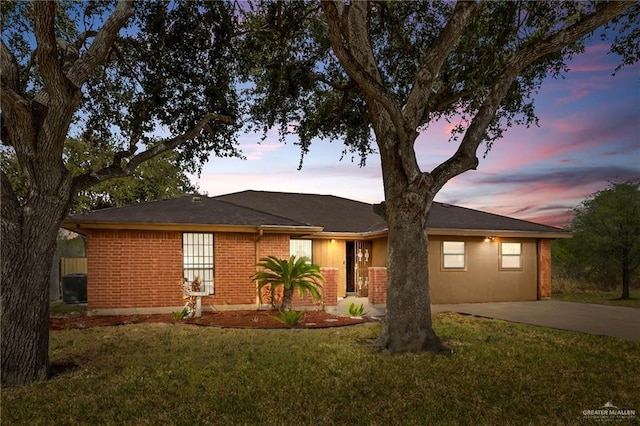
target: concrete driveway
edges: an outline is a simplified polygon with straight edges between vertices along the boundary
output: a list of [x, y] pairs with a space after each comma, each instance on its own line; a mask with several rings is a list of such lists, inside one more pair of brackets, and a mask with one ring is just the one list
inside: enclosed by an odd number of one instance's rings
[[545, 300], [547, 301], [505, 302], [432, 305], [432, 312], [455, 312], [477, 316], [573, 331], [597, 335], [606, 335], [640, 342], [640, 309], [635, 308]]

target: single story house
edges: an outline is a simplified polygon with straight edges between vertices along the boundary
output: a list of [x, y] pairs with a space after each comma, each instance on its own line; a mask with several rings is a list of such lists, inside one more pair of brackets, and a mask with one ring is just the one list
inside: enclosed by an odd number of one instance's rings
[[[321, 268], [326, 279], [323, 304], [328, 307], [337, 305], [339, 299], [351, 296], [368, 297], [369, 304], [383, 308], [386, 302], [387, 225], [384, 220], [373, 212], [372, 205], [331, 195], [252, 191], [243, 191], [214, 197], [186, 196], [116, 208], [109, 208], [70, 216], [63, 223], [64, 228], [86, 235], [88, 308], [98, 313], [109, 314], [169, 312], [181, 309], [184, 283], [201, 276], [206, 294], [201, 306], [217, 309], [254, 309], [260, 306], [255, 284], [250, 278], [256, 271], [256, 262], [268, 255], [288, 258], [291, 254], [308, 256]], [[535, 300], [551, 296], [551, 266], [550, 243], [554, 238], [568, 238], [572, 234], [562, 229], [442, 203], [434, 203], [428, 221], [430, 284], [432, 304], [450, 303]], [[298, 305], [311, 304], [309, 298], [295, 301]]]

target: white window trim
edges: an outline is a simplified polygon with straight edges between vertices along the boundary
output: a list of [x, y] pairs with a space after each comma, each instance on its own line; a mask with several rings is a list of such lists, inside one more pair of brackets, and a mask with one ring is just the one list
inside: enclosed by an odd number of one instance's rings
[[[295, 255], [297, 259], [305, 255], [312, 264], [313, 261], [313, 240], [309, 239], [290, 239], [290, 256]], [[293, 245], [299, 242], [309, 246], [304, 248], [300, 247], [300, 244], [294, 248]], [[297, 248], [298, 250], [294, 253], [292, 250]]]
[[[518, 271], [523, 269], [523, 262], [522, 243], [518, 242], [500, 242], [500, 250], [499, 269], [507, 271]], [[509, 249], [505, 254], [505, 245], [510, 245], [513, 247], [518, 246], [517, 253], [515, 252], [511, 253]], [[505, 267], [505, 260], [513, 260], [517, 258], [517, 266], [509, 266], [508, 263]]]
[[[467, 268], [466, 242], [462, 241], [442, 241], [442, 246], [441, 269], [444, 271], [465, 271]], [[447, 264], [449, 262], [453, 262], [453, 266]], [[447, 245], [457, 247], [452, 247], [446, 248]], [[461, 256], [462, 264], [459, 261]]]

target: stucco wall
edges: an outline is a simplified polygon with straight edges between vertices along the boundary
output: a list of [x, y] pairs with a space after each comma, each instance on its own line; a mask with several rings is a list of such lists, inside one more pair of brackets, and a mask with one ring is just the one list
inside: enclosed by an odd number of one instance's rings
[[[484, 242], [482, 237], [450, 237], [430, 236], [429, 241], [429, 261], [431, 302], [435, 304], [442, 303], [536, 300], [538, 293], [538, 287], [537, 241], [533, 239], [496, 239], [491, 242]], [[466, 270], [445, 270], [442, 266], [442, 243], [444, 241], [464, 241], [466, 249]], [[518, 242], [522, 244], [522, 270], [501, 270], [499, 266], [500, 258], [499, 250], [500, 242]]]

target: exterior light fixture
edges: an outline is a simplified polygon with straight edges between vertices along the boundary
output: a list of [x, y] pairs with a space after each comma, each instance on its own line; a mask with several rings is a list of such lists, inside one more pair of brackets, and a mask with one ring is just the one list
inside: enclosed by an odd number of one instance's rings
[[493, 242], [495, 238], [496, 237], [488, 236], [484, 238], [484, 242]]

